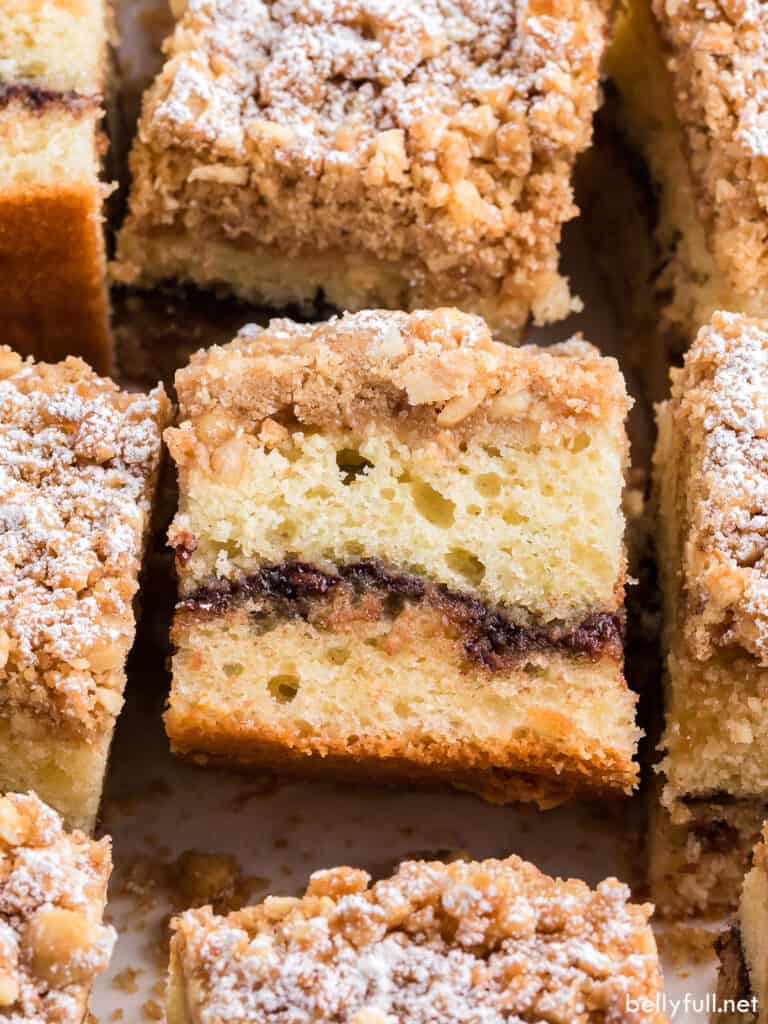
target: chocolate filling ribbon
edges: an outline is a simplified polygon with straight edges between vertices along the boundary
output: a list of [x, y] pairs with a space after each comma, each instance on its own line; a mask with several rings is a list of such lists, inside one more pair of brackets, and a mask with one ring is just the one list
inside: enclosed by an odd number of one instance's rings
[[237, 580], [223, 580], [201, 587], [180, 601], [179, 610], [222, 612], [234, 605], [256, 599], [274, 602], [290, 613], [306, 618], [306, 603], [324, 599], [337, 587], [347, 585], [358, 595], [372, 591], [382, 593], [390, 602], [427, 602], [446, 614], [466, 636], [464, 647], [468, 660], [492, 670], [500, 668], [511, 659], [539, 652], [556, 652], [598, 658], [607, 647], [614, 646], [620, 650], [623, 639], [623, 622], [617, 614], [595, 612], [576, 625], [556, 622], [538, 626], [523, 626], [513, 622], [502, 610], [492, 608], [481, 600], [411, 574], [389, 571], [378, 559], [368, 559], [340, 566], [335, 573], [325, 572], [311, 565], [297, 561], [264, 566], [254, 573]]

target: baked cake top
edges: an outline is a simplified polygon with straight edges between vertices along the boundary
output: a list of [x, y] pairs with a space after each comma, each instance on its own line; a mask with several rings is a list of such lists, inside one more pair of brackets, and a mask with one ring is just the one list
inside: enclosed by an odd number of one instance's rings
[[80, 360], [71, 357], [59, 364], [33, 363], [4, 347], [0, 348], [0, 707], [51, 715], [61, 723], [88, 732], [119, 711], [122, 702], [123, 662], [132, 642], [134, 625], [132, 601], [137, 589], [144, 531], [149, 519], [154, 480], [161, 454], [161, 433], [169, 418], [169, 403], [161, 386], [148, 395], [122, 393], [112, 381], [98, 376]]
[[108, 0], [14, 0], [0, 8], [0, 97], [8, 87], [22, 88], [27, 86], [37, 90], [39, 98], [50, 92], [66, 93], [73, 92], [98, 97], [103, 93], [108, 29]]
[[765, 235], [768, 195], [768, 6], [758, 0], [654, 0], [654, 9], [671, 54], [669, 64], [674, 81], [676, 111], [682, 125], [701, 216], [710, 227], [710, 239], [722, 270], [729, 272], [731, 285], [743, 294], [766, 285], [768, 250]]
[[90, 983], [107, 967], [116, 937], [114, 929], [101, 923], [107, 883], [111, 870], [110, 840], [92, 841], [79, 832], [65, 833], [60, 817], [33, 795], [10, 795], [0, 798], [0, 1018], [44, 1024], [81, 1024]]
[[[170, 60], [145, 101], [139, 145], [162, 152], [180, 148], [195, 158], [182, 177], [190, 197], [215, 184], [256, 190], [258, 201], [215, 204], [228, 236], [245, 232], [284, 253], [358, 247], [390, 263], [421, 257], [417, 274], [438, 275], [472, 271], [477, 288], [501, 280], [502, 316], [519, 328], [533, 303], [536, 317], [551, 320], [550, 306], [569, 312], [568, 288], [555, 271], [561, 223], [576, 214], [569, 178], [574, 157], [589, 144], [598, 93], [600, 60], [605, 41], [608, 0], [395, 0], [387, 4], [372, 0], [190, 0], [166, 48]], [[157, 190], [158, 169], [135, 163], [132, 211], [139, 219], [149, 209], [159, 224], [169, 225], [179, 214], [170, 183]], [[180, 212], [192, 224], [196, 203]]]
[[[572, 153], [587, 144], [604, 31], [604, 5], [566, 0], [543, 0], [533, 4], [498, 0], [448, 3], [443, 0], [395, 0], [387, 5], [371, 0], [288, 0], [189, 0], [168, 46], [172, 72], [153, 114], [157, 122], [173, 133], [192, 135], [222, 154], [245, 151], [247, 138], [271, 140], [286, 161], [295, 150], [309, 164], [326, 160], [356, 163], [361, 161], [386, 182], [389, 171], [409, 172], [401, 138], [371, 154], [370, 142], [382, 133], [406, 131], [422, 142], [416, 160], [441, 167], [443, 179], [456, 181], [456, 168], [468, 162], [471, 145], [489, 150], [481, 155], [490, 160], [500, 111], [512, 127], [505, 134], [506, 163], [527, 174], [532, 155]], [[449, 145], [443, 136], [450, 123], [459, 133]]]
[[205, 1008], [209, 1018], [233, 1023], [257, 1019], [272, 1022], [342, 1020], [357, 1024], [384, 1024], [395, 1019], [424, 1024], [437, 1019], [457, 1023], [478, 1019], [494, 1024], [514, 1018], [581, 1021], [626, 1019], [626, 999], [659, 993], [661, 982], [654, 941], [647, 922], [652, 907], [627, 904], [629, 890], [611, 878], [592, 891], [583, 882], [554, 880], [515, 856], [477, 863], [406, 862], [393, 877], [370, 886], [367, 873], [345, 867], [313, 874], [304, 899], [268, 898], [264, 904], [220, 918], [207, 908], [187, 912], [175, 921], [174, 948], [179, 955], [192, 1008]]
[[190, 421], [182, 431], [170, 430], [172, 449], [182, 443], [184, 432], [220, 444], [228, 432], [258, 429], [280, 433], [282, 421], [335, 430], [367, 431], [371, 424], [426, 440], [437, 438], [446, 446], [483, 431], [492, 434], [500, 425], [517, 426], [543, 441], [582, 429], [585, 424], [603, 423], [623, 446], [625, 440], [623, 422], [631, 403], [615, 359], [602, 357], [595, 348], [577, 339], [546, 349], [532, 347], [513, 348], [493, 340], [483, 319], [450, 309], [410, 312], [369, 311], [348, 315], [318, 324], [298, 324], [288, 320], [272, 320], [267, 328], [247, 325], [232, 343], [199, 352], [175, 377], [182, 417]]
[[[680, 370], [672, 370], [672, 397], [668, 406], [675, 438], [687, 456], [682, 498], [687, 507], [683, 557], [683, 582], [686, 595], [685, 634], [697, 657], [706, 658], [717, 648], [737, 644], [768, 665], [768, 428], [768, 322], [720, 312], [698, 334]], [[661, 471], [675, 472], [677, 467], [660, 467]]]

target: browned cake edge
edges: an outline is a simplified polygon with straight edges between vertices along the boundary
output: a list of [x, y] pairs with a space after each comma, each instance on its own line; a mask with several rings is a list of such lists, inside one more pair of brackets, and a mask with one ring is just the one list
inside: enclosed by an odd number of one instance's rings
[[[1, 314], [2, 342], [27, 355], [54, 362], [73, 354], [81, 355], [98, 373], [109, 374], [114, 370], [109, 315], [109, 296], [106, 278], [106, 251], [103, 224], [107, 186], [97, 179], [68, 180], [62, 176], [60, 181], [48, 183], [13, 183], [0, 190], [0, 276], [4, 282]], [[92, 116], [100, 110], [101, 99], [49, 92], [32, 86], [0, 85], [0, 107], [12, 103], [21, 116], [33, 117], [58, 106], [70, 116]], [[94, 144], [101, 150], [106, 146], [105, 137], [96, 126]]]
[[716, 993], [716, 1009], [711, 1019], [718, 1024], [755, 1024], [757, 1017], [751, 1010], [741, 1011], [736, 1007], [751, 1002], [753, 997], [749, 975], [743, 951], [738, 926], [733, 926], [730, 930], [723, 933], [716, 942], [716, 950], [720, 963]]

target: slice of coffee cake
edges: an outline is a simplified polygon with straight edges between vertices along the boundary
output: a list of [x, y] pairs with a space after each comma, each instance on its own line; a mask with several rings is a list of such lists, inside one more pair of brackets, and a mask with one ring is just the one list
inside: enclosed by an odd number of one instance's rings
[[550, 805], [581, 789], [628, 791], [636, 782], [634, 700], [623, 679], [624, 524], [620, 498], [628, 445], [623, 422], [630, 404], [616, 363], [576, 340], [549, 350], [514, 349], [493, 341], [483, 320], [451, 310], [412, 313], [364, 312], [314, 326], [276, 319], [268, 328], [247, 327], [232, 344], [199, 353], [176, 377], [183, 424], [165, 434], [179, 471], [181, 503], [169, 537], [176, 550], [181, 593], [174, 628], [176, 651], [167, 728], [175, 751], [207, 759], [362, 777], [451, 782], [497, 800], [524, 798]]
[[199, 1024], [216, 1020], [230, 1024], [288, 1024], [297, 1020], [346, 1024], [502, 1024], [515, 1021], [556, 1021], [571, 1024], [662, 1024], [666, 1018], [656, 1009], [663, 986], [654, 938], [648, 923], [651, 907], [629, 904], [627, 887], [610, 878], [592, 890], [582, 881], [552, 879], [518, 857], [480, 862], [405, 862], [394, 876], [371, 885], [366, 872], [344, 867], [314, 873], [302, 899], [269, 897], [263, 904], [218, 918], [209, 908], [189, 911], [174, 921], [166, 1014], [169, 1024]]
[[100, 177], [105, 140], [101, 131], [108, 52], [108, 6], [105, 0], [78, 0], [74, 4], [51, 0], [15, 0], [0, 7], [0, 276], [4, 284], [0, 309], [0, 339], [23, 353], [54, 360], [74, 354], [83, 356], [102, 373], [112, 368], [102, 219], [106, 188]]
[[134, 637], [133, 605], [161, 454], [161, 434], [169, 419], [169, 403], [161, 387], [148, 395], [122, 393], [111, 380], [97, 377], [82, 361], [72, 358], [58, 364], [34, 363], [0, 347], [0, 791], [33, 789], [62, 814], [69, 825], [91, 830], [97, 814], [109, 747], [125, 684], [124, 663]]
[[[768, 7], [761, 3], [739, 3], [721, 0], [622, 0], [617, 15], [615, 37], [606, 59], [606, 72], [618, 91], [616, 126], [625, 142], [643, 157], [654, 184], [655, 238], [659, 248], [657, 292], [670, 337], [683, 346], [717, 309], [763, 317], [768, 315], [768, 214], [765, 201], [766, 118], [768, 114]], [[635, 245], [624, 250], [629, 261], [635, 257]], [[616, 260], [615, 247], [609, 255]]]
[[12, 794], [0, 797], [0, 1019], [9, 1024], [80, 1024], [86, 1017], [89, 994], [94, 978], [107, 968], [116, 936], [113, 928], [101, 924], [111, 866], [110, 839], [94, 842], [80, 832], [66, 833], [60, 817], [33, 795]]
[[700, 331], [681, 368], [672, 372], [672, 398], [658, 408], [659, 439], [654, 461], [659, 514], [658, 548], [665, 607], [664, 641], [666, 653], [664, 754], [660, 767], [664, 777], [660, 815], [667, 825], [651, 830], [651, 871], [655, 900], [662, 909], [717, 909], [734, 904], [748, 854], [768, 805], [768, 553], [768, 322], [720, 312]]
[[484, 315], [494, 330], [512, 340], [532, 317], [538, 324], [563, 318], [577, 305], [557, 267], [561, 225], [577, 214], [570, 178], [576, 158], [590, 143], [610, 3], [606, 0], [563, 0], [559, 3], [485, 0], [457, 5], [447, 0], [351, 0], [275, 3], [250, 0], [188, 0], [166, 48], [167, 64], [146, 97], [132, 160], [133, 184], [129, 216], [119, 241], [116, 278], [127, 285], [150, 286], [170, 279], [229, 291], [257, 305], [312, 307], [320, 296], [339, 309], [436, 307], [449, 304]]

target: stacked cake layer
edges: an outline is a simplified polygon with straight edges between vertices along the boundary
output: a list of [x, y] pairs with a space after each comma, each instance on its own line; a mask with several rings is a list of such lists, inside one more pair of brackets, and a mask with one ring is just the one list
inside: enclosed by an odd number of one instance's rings
[[[659, 250], [657, 292], [662, 305], [662, 325], [684, 348], [699, 327], [718, 309], [758, 316], [768, 315], [768, 245], [766, 241], [765, 167], [766, 57], [768, 50], [768, 11], [762, 3], [710, 3], [706, 0], [623, 0], [606, 69], [619, 92], [616, 125], [623, 140], [644, 157], [655, 186], [655, 235]], [[636, 248], [629, 244], [630, 261]]]
[[366, 312], [314, 326], [274, 320], [267, 329], [246, 328], [232, 344], [202, 352], [176, 377], [183, 424], [165, 434], [179, 470], [181, 505], [171, 530], [181, 585], [173, 637], [177, 648], [167, 727], [175, 750], [200, 757], [359, 776], [450, 781], [494, 799], [531, 798], [550, 804], [578, 789], [628, 790], [636, 781], [634, 699], [623, 679], [624, 524], [621, 508], [628, 400], [617, 366], [583, 343], [518, 351], [492, 341], [484, 321], [449, 310], [409, 314]]
[[660, 526], [658, 548], [665, 602], [666, 686], [662, 805], [658, 826], [651, 831], [652, 873], [657, 903], [666, 909], [716, 909], [733, 904], [745, 863], [768, 804], [768, 591], [766, 566], [768, 487], [767, 395], [768, 391], [768, 322], [720, 312], [699, 333], [680, 370], [672, 373], [672, 398], [659, 408], [659, 439], [655, 461]]
[[147, 395], [122, 393], [112, 381], [96, 376], [82, 361], [72, 358], [58, 364], [34, 363], [0, 347], [0, 791], [33, 789], [63, 815], [69, 825], [91, 830], [96, 817], [109, 748], [125, 685], [124, 663], [134, 639], [134, 604], [161, 454], [161, 434], [169, 419], [169, 403], [161, 387]]

